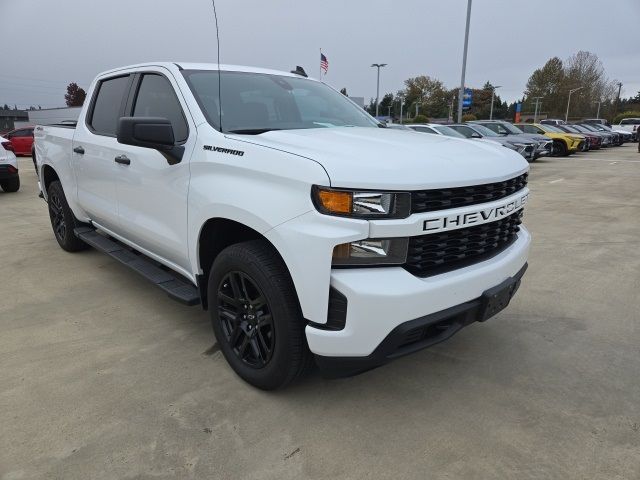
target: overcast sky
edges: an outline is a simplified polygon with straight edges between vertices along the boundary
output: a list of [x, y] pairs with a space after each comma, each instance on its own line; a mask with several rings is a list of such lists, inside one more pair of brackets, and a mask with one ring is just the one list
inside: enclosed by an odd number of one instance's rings
[[[448, 88], [459, 85], [467, 0], [216, 0], [220, 26], [221, 62], [289, 70], [301, 64], [311, 76], [318, 76], [320, 47], [329, 59], [329, 71], [325, 80], [337, 88], [346, 87], [351, 96], [375, 97], [376, 79], [371, 63], [389, 63], [381, 72], [381, 92], [398, 91], [407, 77], [425, 74], [441, 79]], [[96, 73], [116, 66], [155, 60], [214, 62], [216, 42], [211, 0], [0, 0], [0, 104], [55, 106], [64, 105], [65, 86], [73, 80], [86, 89]], [[609, 77], [624, 82], [622, 97], [634, 96], [640, 89], [640, 0], [473, 0], [466, 85], [480, 87], [486, 80], [503, 87], [497, 92], [508, 102], [520, 97], [530, 74], [553, 55], [565, 59], [582, 48], [600, 56]]]

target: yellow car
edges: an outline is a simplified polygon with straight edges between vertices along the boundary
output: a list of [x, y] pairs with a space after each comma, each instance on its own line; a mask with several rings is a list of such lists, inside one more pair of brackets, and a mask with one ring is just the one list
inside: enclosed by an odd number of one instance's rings
[[525, 133], [538, 134], [546, 136], [553, 139], [554, 155], [561, 156], [567, 156], [578, 151], [583, 149], [586, 141], [584, 136], [577, 134], [567, 133], [551, 125], [532, 123], [520, 123], [515, 125]]

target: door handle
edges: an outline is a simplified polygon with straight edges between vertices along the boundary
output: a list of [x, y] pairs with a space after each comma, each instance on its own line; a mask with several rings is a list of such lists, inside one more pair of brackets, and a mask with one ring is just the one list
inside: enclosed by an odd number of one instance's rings
[[120, 155], [115, 157], [115, 162], [121, 164], [126, 165], [130, 165], [131, 162], [129, 158], [125, 155]]
[[73, 147], [73, 152], [77, 153], [78, 154], [84, 154], [85, 152], [84, 148], [82, 146], [78, 146], [74, 148]]

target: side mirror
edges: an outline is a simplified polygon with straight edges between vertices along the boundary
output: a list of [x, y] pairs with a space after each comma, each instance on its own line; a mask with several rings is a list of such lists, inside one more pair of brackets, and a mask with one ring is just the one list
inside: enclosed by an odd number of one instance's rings
[[117, 139], [118, 143], [152, 149], [159, 151], [167, 160], [170, 165], [172, 165], [180, 162], [184, 153], [184, 147], [180, 145], [175, 145], [174, 135], [172, 125], [168, 119], [160, 117], [120, 117], [117, 132]]

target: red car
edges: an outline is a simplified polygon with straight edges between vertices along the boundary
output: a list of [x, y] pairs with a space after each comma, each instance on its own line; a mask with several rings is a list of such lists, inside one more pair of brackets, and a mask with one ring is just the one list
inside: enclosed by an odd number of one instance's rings
[[31, 155], [34, 138], [34, 126], [29, 126], [13, 130], [3, 136], [11, 143], [11, 147], [15, 154], [16, 155]]

